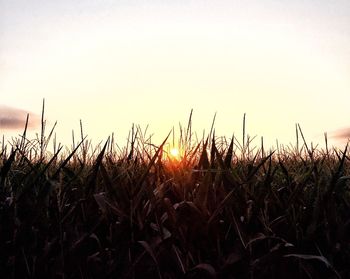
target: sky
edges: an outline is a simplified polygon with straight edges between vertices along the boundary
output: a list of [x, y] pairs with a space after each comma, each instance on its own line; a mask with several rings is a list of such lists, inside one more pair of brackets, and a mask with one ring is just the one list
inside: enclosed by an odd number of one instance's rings
[[144, 129], [149, 125], [148, 132], [154, 135], [155, 141], [161, 142], [174, 126], [177, 132], [180, 121], [184, 126], [193, 108], [193, 129], [200, 137], [204, 130], [208, 133], [216, 112], [216, 135], [231, 137], [234, 133], [239, 139], [242, 135], [242, 120], [245, 112], [248, 135], [257, 137], [259, 145], [261, 135], [267, 144], [274, 145], [277, 141], [286, 145], [295, 143], [295, 124], [300, 123], [307, 140], [323, 145], [323, 133], [328, 132], [330, 143], [343, 145], [350, 136], [350, 0], [308, 0], [186, 1], [143, 1], [139, 0], [103, 1], [0, 0], [0, 133], [8, 137], [19, 134], [24, 125], [26, 111], [32, 115], [30, 128], [33, 133], [40, 131], [38, 127], [43, 99], [45, 99], [45, 114], [50, 128], [57, 120], [57, 137], [63, 144], [70, 144], [72, 128], [78, 133], [81, 119], [86, 133], [96, 143], [115, 133], [117, 142], [123, 144], [133, 123]]

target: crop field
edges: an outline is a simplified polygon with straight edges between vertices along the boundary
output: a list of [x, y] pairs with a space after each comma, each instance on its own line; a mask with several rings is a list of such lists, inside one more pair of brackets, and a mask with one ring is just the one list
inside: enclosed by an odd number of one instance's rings
[[[53, 129], [45, 134], [45, 121], [42, 122], [41, 134], [34, 140], [27, 139], [25, 129], [22, 137], [0, 146], [0, 278], [85, 278], [221, 278], [244, 279], [275, 278], [350, 278], [350, 157], [347, 146], [342, 150], [327, 147], [321, 150], [307, 144], [300, 127], [296, 127], [297, 141], [294, 147], [285, 147], [267, 151], [262, 144], [255, 147], [243, 130], [243, 139], [217, 137], [212, 126], [210, 134], [200, 139], [194, 139], [190, 119], [188, 125], [181, 129], [178, 139], [173, 140], [171, 132], [161, 145], [154, 145], [137, 126], [130, 133], [126, 148], [118, 148], [112, 137], [94, 148], [81, 132], [81, 139], [69, 148], [56, 144]], [[169, 151], [172, 141], [176, 142], [179, 154]], [[53, 146], [53, 151], [49, 152], [49, 146]]]

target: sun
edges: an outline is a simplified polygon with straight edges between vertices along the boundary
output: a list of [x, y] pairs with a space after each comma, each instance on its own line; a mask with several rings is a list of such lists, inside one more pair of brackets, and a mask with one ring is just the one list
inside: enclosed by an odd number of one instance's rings
[[170, 154], [173, 158], [178, 159], [180, 154], [178, 149], [177, 148], [173, 148], [170, 150]]

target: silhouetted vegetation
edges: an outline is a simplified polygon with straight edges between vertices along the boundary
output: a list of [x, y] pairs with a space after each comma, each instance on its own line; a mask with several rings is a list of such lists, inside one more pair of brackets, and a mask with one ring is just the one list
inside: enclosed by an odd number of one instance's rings
[[[202, 140], [193, 141], [190, 120], [188, 126], [180, 131], [179, 143], [181, 158], [177, 160], [168, 156], [166, 149], [167, 138], [160, 146], [156, 146], [137, 128], [132, 129], [127, 148], [118, 151], [112, 137], [104, 144], [93, 149], [81, 132], [82, 140], [68, 152], [60, 146], [55, 146], [52, 155], [47, 150], [48, 142], [54, 140], [52, 131], [45, 138], [45, 121], [42, 122], [42, 132], [38, 139], [28, 140], [25, 134], [10, 145], [3, 145], [0, 154], [0, 260], [1, 278], [238, 278], [350, 278], [350, 225], [349, 152], [333, 149], [319, 150], [308, 146], [304, 140], [295, 147], [266, 152], [263, 147], [252, 149], [250, 138], [244, 135], [242, 144], [234, 138], [228, 140], [216, 137], [213, 130]], [[303, 138], [299, 127], [296, 134]]]

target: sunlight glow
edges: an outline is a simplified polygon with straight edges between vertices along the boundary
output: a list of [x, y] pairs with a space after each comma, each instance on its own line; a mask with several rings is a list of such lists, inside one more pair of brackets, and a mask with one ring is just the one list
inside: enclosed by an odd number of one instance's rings
[[170, 150], [170, 154], [173, 158], [178, 159], [179, 159], [180, 155], [179, 150], [177, 148], [173, 148]]

